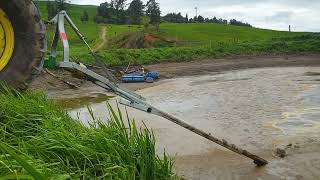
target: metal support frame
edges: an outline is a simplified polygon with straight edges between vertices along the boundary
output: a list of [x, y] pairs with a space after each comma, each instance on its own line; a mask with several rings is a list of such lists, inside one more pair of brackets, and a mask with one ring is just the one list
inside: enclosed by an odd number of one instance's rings
[[[121, 87], [109, 77], [107, 78], [96, 73], [74, 62], [70, 62], [69, 57], [69, 45], [67, 37], [64, 26], [64, 19], [68, 20], [67, 21], [78, 36], [85, 44], [90, 52], [94, 57], [96, 61], [100, 61], [90, 47], [86, 41], [84, 36], [80, 32], [76, 26], [72, 21], [65, 11], [62, 11], [56, 15], [50, 22], [56, 24], [56, 31], [54, 35], [54, 39], [52, 43], [51, 56], [56, 57], [56, 51], [58, 42], [60, 36], [63, 46], [63, 61], [59, 63], [59, 67], [64, 68], [75, 70], [79, 71], [87, 75], [91, 81], [100, 86], [107, 89], [113, 91], [117, 95], [123, 98], [120, 101], [121, 104], [143, 111], [152, 114], [162, 117], [183, 127], [201, 136], [226, 148], [232, 151], [247, 157], [253, 159], [255, 164], [259, 166], [265, 166], [268, 162], [262, 158], [250, 153], [247, 151], [239, 148], [232, 144], [230, 144], [226, 141], [214, 137], [209, 133], [207, 133], [190, 125], [183, 121], [160, 110], [146, 102], [146, 99], [140, 95], [136, 94], [136, 93]], [[102, 65], [108, 76], [108, 70], [104, 67], [103, 63], [99, 63]]]
[[52, 57], [56, 57], [57, 46], [58, 44], [59, 38], [59, 36], [61, 40], [63, 45], [63, 61], [68, 62], [69, 62], [69, 45], [67, 37], [65, 32], [64, 23], [64, 19], [67, 15], [65, 11], [62, 11], [58, 13], [50, 22], [56, 24], [56, 28], [54, 36], [51, 47], [51, 55]]

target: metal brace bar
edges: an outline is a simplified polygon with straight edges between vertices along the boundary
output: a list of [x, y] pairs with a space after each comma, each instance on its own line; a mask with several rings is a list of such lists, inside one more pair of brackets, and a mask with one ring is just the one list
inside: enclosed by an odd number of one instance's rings
[[58, 13], [49, 23], [53, 23], [56, 24], [56, 31], [54, 35], [53, 41], [51, 47], [51, 56], [56, 57], [57, 45], [60, 37], [61, 40], [63, 44], [63, 59], [65, 62], [69, 62], [69, 58], [70, 54], [69, 49], [69, 44], [65, 30], [64, 23], [64, 19], [67, 15], [65, 11], [62, 11]]

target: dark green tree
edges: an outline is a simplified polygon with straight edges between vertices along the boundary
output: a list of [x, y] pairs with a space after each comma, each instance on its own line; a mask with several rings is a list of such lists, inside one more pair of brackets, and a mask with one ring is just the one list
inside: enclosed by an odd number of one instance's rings
[[193, 24], [194, 23], [198, 22], [198, 18], [199, 17], [195, 16], [194, 17], [192, 20]]
[[106, 3], [101, 3], [100, 6], [97, 7], [97, 15], [94, 17], [94, 21], [97, 23], [112, 23], [110, 24], [116, 23], [118, 22], [116, 18], [116, 10], [112, 7], [111, 3], [105, 2]]
[[176, 23], [180, 23], [189, 22], [185, 19], [187, 19], [187, 17], [183, 17], [180, 12], [178, 14], [174, 13], [170, 13], [164, 16], [163, 19], [164, 21]]
[[212, 19], [213, 23], [218, 23], [219, 22], [217, 18], [215, 17]]
[[243, 21], [238, 21], [235, 19], [231, 19], [229, 22], [230, 25], [242, 26], [251, 27], [253, 26], [248, 23], [242, 22]]
[[188, 23], [189, 21], [188, 14], [186, 14], [185, 18], [185, 22]]
[[158, 28], [160, 23], [161, 17], [160, 18], [161, 13], [159, 3], [158, 3], [154, 0], [149, 0], [147, 3], [147, 9], [146, 14], [150, 19], [150, 24], [155, 25], [157, 25]]
[[142, 20], [144, 6], [142, 1], [140, 0], [133, 0], [130, 4], [128, 10], [127, 10], [129, 17], [129, 23], [134, 24], [140, 25]]
[[197, 20], [199, 23], [203, 23], [204, 21], [204, 19], [200, 14], [197, 19]]
[[70, 5], [67, 0], [55, 0], [55, 4], [57, 12], [59, 12], [63, 10], [68, 10], [70, 7]]
[[126, 0], [111, 0], [111, 6], [115, 11], [116, 24], [117, 23], [124, 23], [121, 21], [124, 21], [125, 15], [125, 10], [124, 12], [125, 4]]
[[103, 3], [101, 3], [97, 8], [97, 16], [107, 16], [107, 11], [110, 7], [111, 5], [107, 2]]

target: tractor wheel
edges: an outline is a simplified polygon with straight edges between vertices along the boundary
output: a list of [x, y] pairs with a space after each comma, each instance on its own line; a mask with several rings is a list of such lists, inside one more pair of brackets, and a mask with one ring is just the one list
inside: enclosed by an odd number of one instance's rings
[[0, 81], [5, 81], [10, 86], [19, 89], [26, 89], [33, 78], [39, 74], [42, 68], [44, 55], [46, 50], [45, 26], [41, 20], [39, 11], [31, 0], [0, 0]]

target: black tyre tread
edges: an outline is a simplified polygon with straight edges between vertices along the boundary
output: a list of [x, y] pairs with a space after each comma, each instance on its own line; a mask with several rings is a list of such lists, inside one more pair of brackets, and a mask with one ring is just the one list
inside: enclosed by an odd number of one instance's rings
[[0, 79], [7, 82], [11, 86], [15, 88], [22, 89], [26, 89], [33, 78], [41, 72], [43, 64], [43, 59], [45, 55], [46, 49], [46, 30], [45, 26], [41, 20], [40, 14], [38, 10], [34, 4], [31, 0], [1, 0], [0, 7], [5, 10], [13, 26], [15, 34], [15, 47], [13, 55], [8, 65], [0, 73]]

